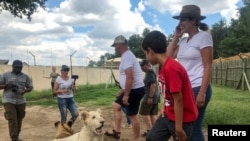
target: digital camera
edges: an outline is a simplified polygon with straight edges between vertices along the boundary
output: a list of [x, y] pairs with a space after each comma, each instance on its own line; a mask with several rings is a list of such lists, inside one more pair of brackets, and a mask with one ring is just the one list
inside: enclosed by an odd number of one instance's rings
[[12, 92], [17, 92], [19, 88], [17, 85], [14, 85], [12, 89]]

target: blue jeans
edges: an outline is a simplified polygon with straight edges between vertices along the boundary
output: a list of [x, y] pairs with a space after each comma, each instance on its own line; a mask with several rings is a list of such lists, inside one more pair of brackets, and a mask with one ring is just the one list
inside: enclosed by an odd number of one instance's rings
[[[196, 121], [194, 123], [193, 131], [192, 136], [192, 140], [190, 141], [205, 141], [205, 140], [202, 130], [202, 124], [204, 117], [206, 108], [212, 96], [212, 89], [210, 84], [207, 89], [206, 94], [205, 102], [204, 106], [198, 109], [198, 117]], [[194, 87], [193, 90], [195, 97], [196, 98], [200, 89], [200, 85], [199, 87]]]
[[131, 124], [130, 118], [128, 116], [126, 111], [126, 107], [121, 107], [123, 112], [124, 112], [124, 113], [126, 117], [127, 124]]
[[61, 118], [61, 122], [66, 122], [67, 120], [67, 109], [69, 110], [71, 114], [71, 119], [69, 120], [72, 120], [74, 122], [78, 116], [77, 106], [75, 101], [74, 101], [73, 97], [71, 98], [62, 98], [58, 97], [57, 99], [58, 101], [58, 105], [60, 112]]

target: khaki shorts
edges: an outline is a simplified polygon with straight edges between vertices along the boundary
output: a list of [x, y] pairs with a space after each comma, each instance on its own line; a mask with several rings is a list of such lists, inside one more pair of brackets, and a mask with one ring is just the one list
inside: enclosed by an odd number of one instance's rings
[[158, 109], [158, 104], [150, 104], [150, 105], [146, 103], [142, 102], [140, 108], [140, 112], [139, 110], [140, 115], [157, 115], [158, 113], [159, 107]]

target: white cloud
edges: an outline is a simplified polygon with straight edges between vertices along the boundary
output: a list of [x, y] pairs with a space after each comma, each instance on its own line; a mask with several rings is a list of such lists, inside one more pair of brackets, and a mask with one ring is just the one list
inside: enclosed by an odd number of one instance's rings
[[[55, 65], [70, 64], [70, 54], [75, 51], [77, 52], [72, 56], [73, 64], [76, 65], [85, 66], [88, 61], [87, 56], [95, 61], [99, 60], [101, 55], [108, 53], [114, 53], [114, 49], [110, 47], [115, 36], [122, 34], [127, 37], [127, 38], [133, 34], [141, 34], [146, 27], [159, 30], [166, 32], [166, 29], [171, 27], [163, 27], [159, 22], [165, 19], [159, 18], [159, 13], [165, 14], [170, 12], [172, 16], [178, 14], [183, 4], [187, 4], [194, 3], [198, 5], [202, 8], [202, 14], [207, 15], [217, 13], [228, 20], [236, 14], [236, 3], [240, 0], [213, 0], [207, 1], [187, 0], [158, 0], [156, 3], [155, 0], [140, 0], [137, 5], [132, 5], [130, 0], [110, 0], [106, 1], [94, 0], [64, 0], [56, 7], [51, 8], [46, 11], [39, 9], [39, 12], [32, 15], [32, 20], [30, 23], [24, 16], [24, 19], [16, 18], [8, 12], [4, 11], [0, 14], [1, 19], [0, 22], [0, 55], [0, 59], [8, 59], [12, 61], [15, 59], [20, 59], [33, 65], [33, 56], [28, 53], [29, 52], [35, 55], [36, 63], [38, 65]], [[145, 18], [142, 14], [149, 13], [150, 20]], [[147, 23], [148, 21], [152, 21], [152, 23]]]

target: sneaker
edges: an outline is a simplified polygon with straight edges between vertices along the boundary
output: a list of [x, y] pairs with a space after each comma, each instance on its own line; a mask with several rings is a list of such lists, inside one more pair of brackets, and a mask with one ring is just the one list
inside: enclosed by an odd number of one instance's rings
[[123, 123], [122, 128], [132, 128], [132, 124], [126, 124], [128, 123], [124, 124]]

